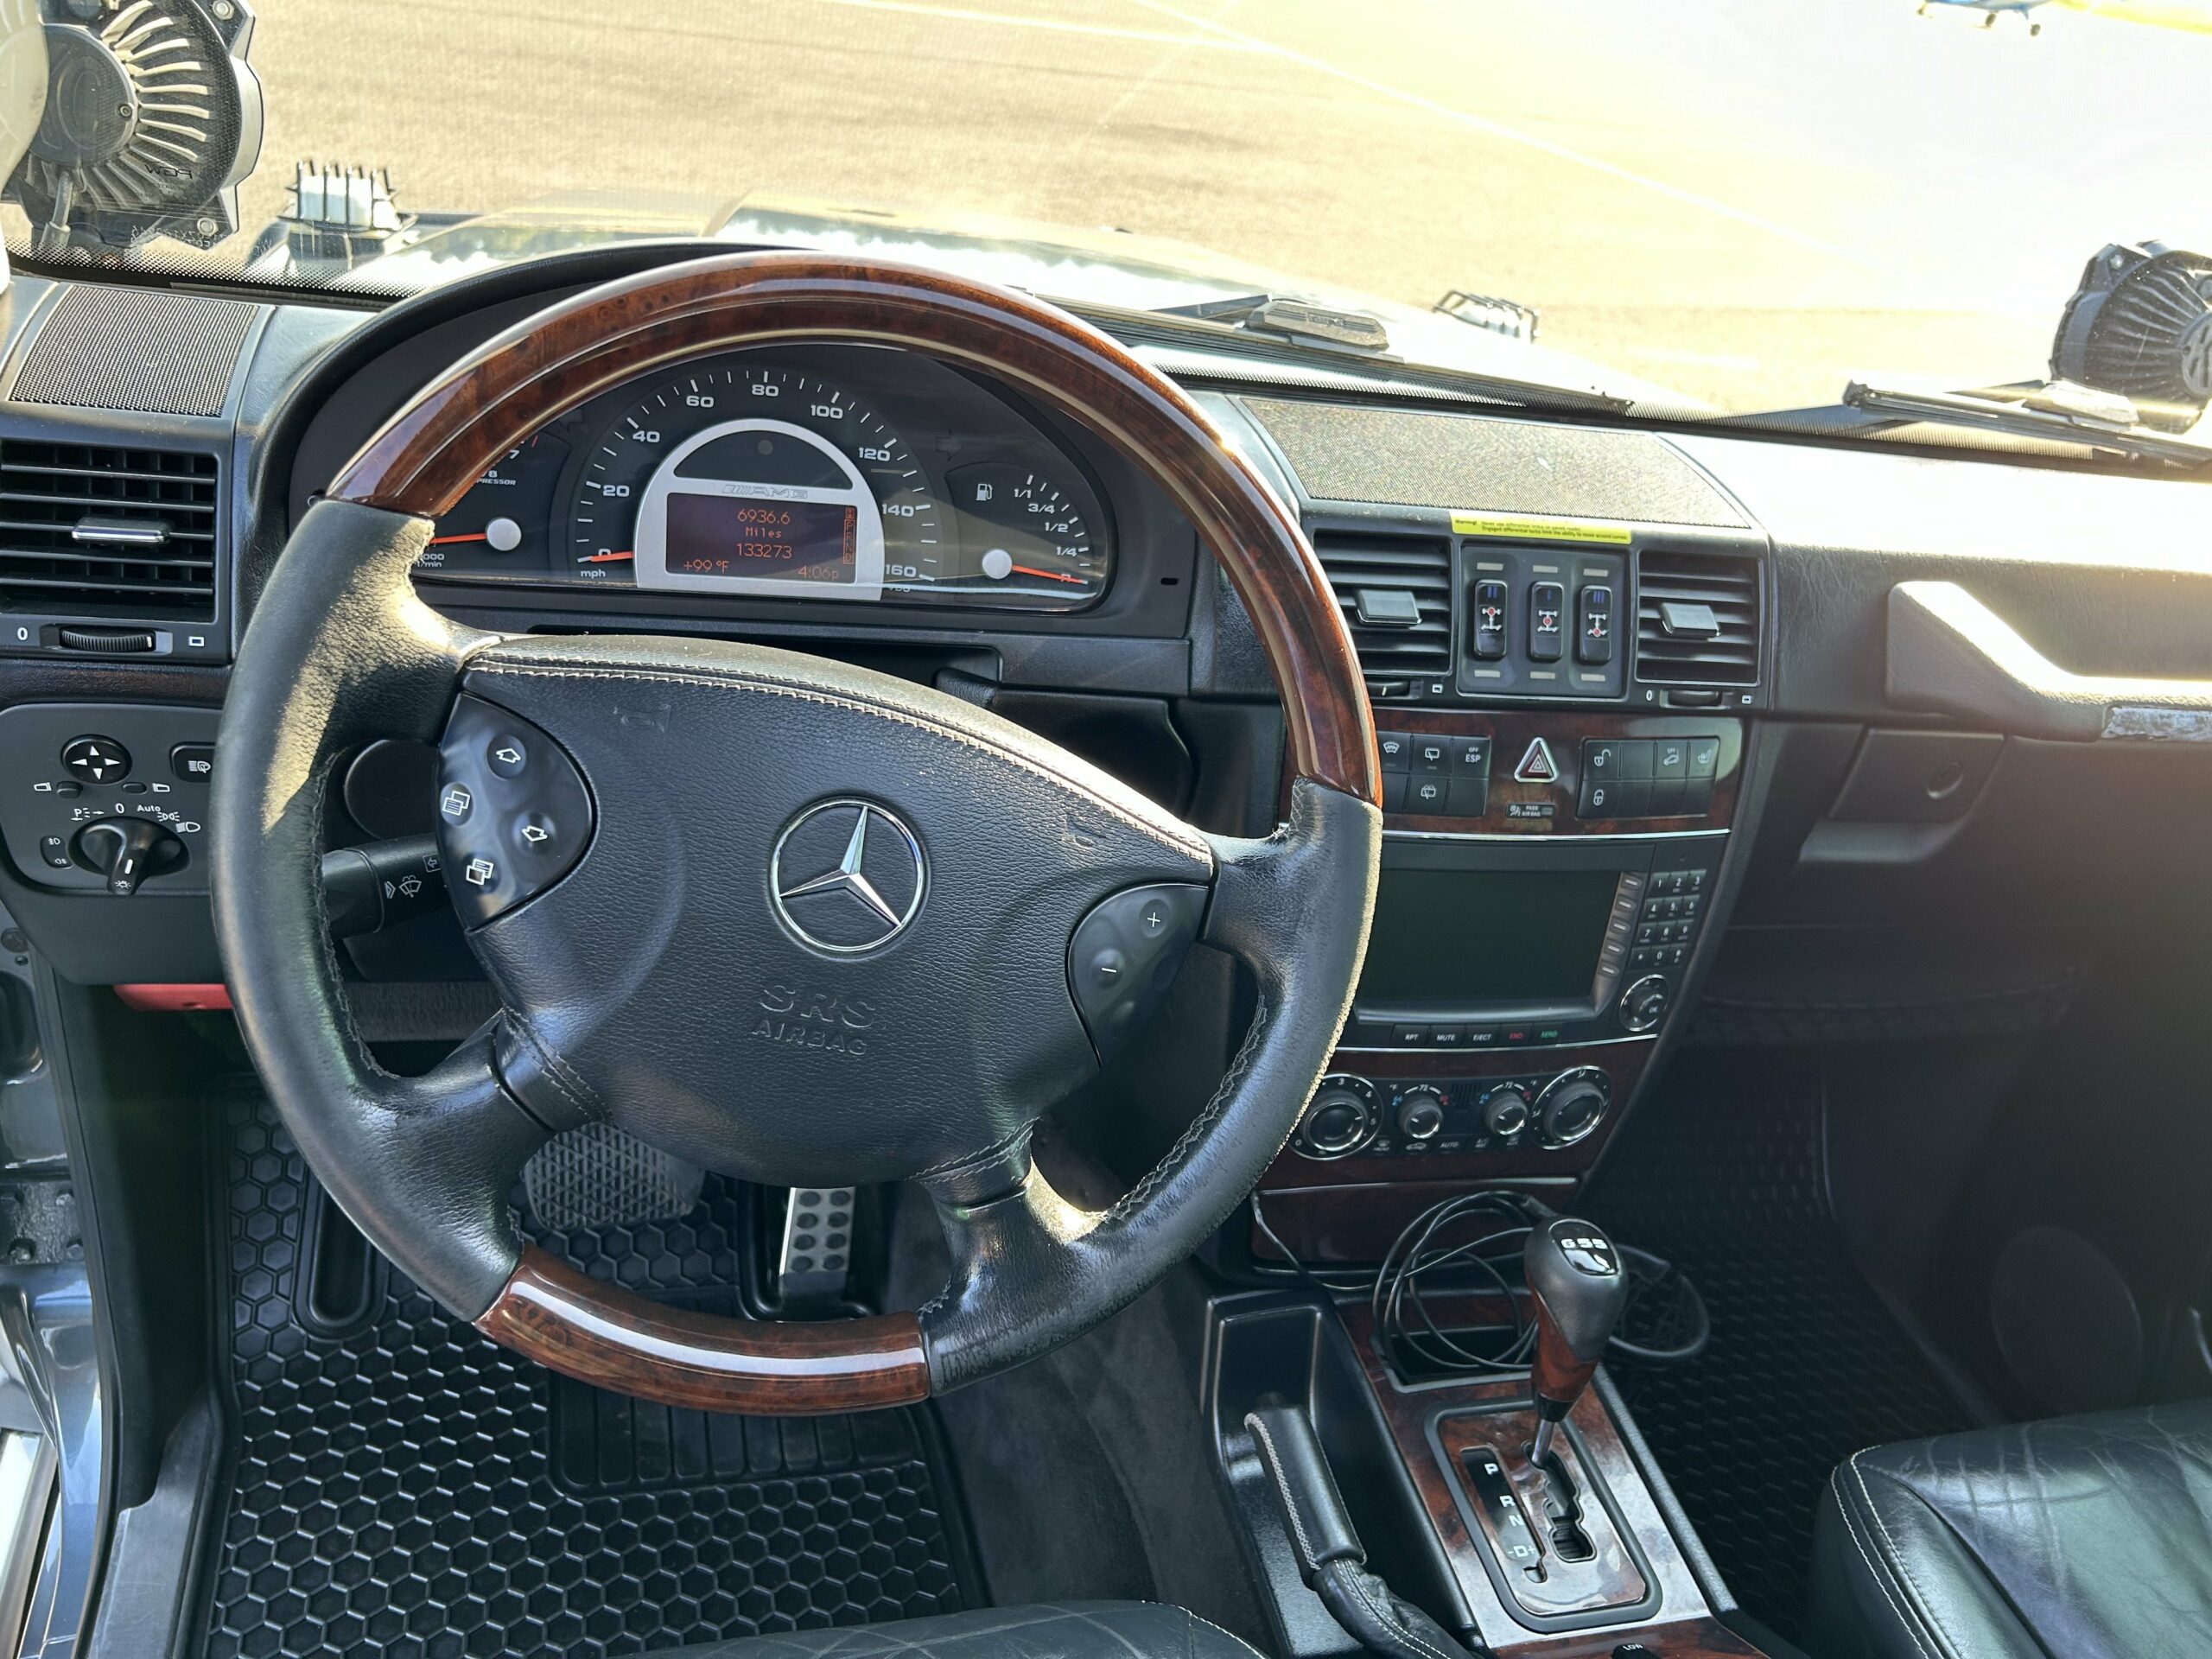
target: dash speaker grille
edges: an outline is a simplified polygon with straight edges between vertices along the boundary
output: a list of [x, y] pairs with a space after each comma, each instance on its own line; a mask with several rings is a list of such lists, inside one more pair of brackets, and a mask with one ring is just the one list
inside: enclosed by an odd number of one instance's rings
[[1244, 405], [1271, 435], [1309, 494], [1324, 500], [1611, 518], [1716, 528], [1745, 527], [1742, 515], [1682, 456], [1649, 433], [1247, 396]]
[[240, 302], [99, 284], [72, 284], [48, 315], [31, 342], [11, 394], [16, 402], [181, 416], [219, 416], [256, 308]]

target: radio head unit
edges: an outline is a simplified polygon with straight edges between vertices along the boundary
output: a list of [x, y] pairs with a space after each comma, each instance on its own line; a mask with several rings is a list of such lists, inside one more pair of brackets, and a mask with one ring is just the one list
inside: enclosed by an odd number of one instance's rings
[[1599, 1040], [1643, 1034], [1656, 1027], [1690, 958], [1720, 854], [1721, 836], [1642, 842], [1517, 844], [1394, 841], [1387, 843], [1368, 953], [1345, 1048], [1464, 1048]]

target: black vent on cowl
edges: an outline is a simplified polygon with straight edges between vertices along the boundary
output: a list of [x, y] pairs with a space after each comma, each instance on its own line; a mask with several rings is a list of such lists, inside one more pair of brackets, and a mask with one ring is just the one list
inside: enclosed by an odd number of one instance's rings
[[1688, 685], [1750, 685], [1758, 683], [1760, 626], [1760, 584], [1758, 561], [1743, 557], [1645, 550], [1638, 555], [1635, 674], [1640, 682]]
[[1451, 544], [1446, 537], [1402, 534], [1323, 531], [1314, 534], [1313, 543], [1351, 633], [1364, 673], [1370, 677], [1447, 676], [1452, 669]]
[[218, 504], [217, 459], [213, 454], [12, 440], [0, 441], [0, 611], [148, 620], [208, 621], [214, 616]]

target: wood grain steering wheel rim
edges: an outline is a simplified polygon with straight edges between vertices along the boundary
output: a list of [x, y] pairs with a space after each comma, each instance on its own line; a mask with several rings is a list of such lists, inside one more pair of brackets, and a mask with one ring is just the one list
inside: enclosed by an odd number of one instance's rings
[[710, 352], [804, 340], [861, 340], [909, 348], [991, 373], [1113, 442], [1166, 491], [1212, 550], [1253, 617], [1284, 704], [1294, 773], [1379, 804], [1379, 765], [1358, 662], [1325, 575], [1293, 516], [1185, 393], [1102, 333], [1058, 308], [1018, 294], [922, 270], [793, 253], [736, 255], [616, 282], [550, 308], [492, 340], [414, 398], [347, 464], [327, 495], [432, 519], [448, 512], [498, 459], [561, 414], [647, 371]]
[[[1043, 302], [932, 271], [804, 254], [751, 254], [715, 258], [624, 279], [559, 303], [494, 338], [410, 401], [346, 466], [325, 499], [378, 512], [359, 516], [363, 578], [298, 573], [300, 532], [263, 597], [264, 607], [329, 607], [330, 619], [257, 620], [240, 653], [239, 705], [226, 715], [225, 738], [247, 754], [275, 756], [277, 784], [232, 782], [228, 804], [274, 846], [300, 804], [359, 727], [336, 712], [359, 685], [390, 677], [399, 689], [378, 694], [421, 726], [435, 698], [374, 665], [334, 674], [327, 695], [270, 684], [272, 652], [325, 650], [349, 625], [419, 639], [427, 678], [457, 667], [484, 640], [422, 607], [404, 574], [436, 518], [504, 454], [555, 418], [644, 372], [710, 353], [791, 342], [862, 342], [904, 347], [991, 375], [1117, 446], [1174, 502], [1220, 563], [1253, 619], [1283, 703], [1291, 766], [1312, 800], [1347, 797], [1365, 846], [1366, 887], [1332, 929], [1358, 936], [1332, 957], [1318, 1014], [1274, 990], [1286, 1018], [1331, 1023], [1302, 1036], [1287, 1086], [1309, 1090], [1340, 1024], [1363, 943], [1380, 825], [1378, 761], [1359, 667], [1332, 591], [1294, 516], [1186, 395], [1102, 334]], [[756, 1324], [665, 1307], [588, 1278], [530, 1244], [476, 1325], [490, 1337], [552, 1369], [594, 1383], [676, 1405], [760, 1413], [838, 1411], [915, 1402], [932, 1391], [932, 1354], [913, 1313], [824, 1324]], [[1015, 1256], [1039, 1238], [1055, 1251], [1076, 1249], [1046, 1207], [999, 1200], [958, 1217], [980, 1258]], [[271, 894], [245, 840], [216, 855], [217, 920], [228, 959], [254, 950], [253, 893]], [[233, 994], [256, 1059], [296, 1081], [315, 1072], [273, 1058], [283, 1020], [316, 1005], [233, 968]], [[439, 1111], [480, 1111], [483, 1077], [437, 1085], [434, 1107], [345, 1069], [346, 1086], [435, 1127]], [[1305, 1094], [1269, 1116], [1273, 1145], [1244, 1147], [1233, 1167], [1255, 1179], [1295, 1120]], [[1186, 1144], [1145, 1184], [1144, 1198], [1173, 1197], [1203, 1157]], [[1266, 943], [1243, 954], [1265, 974], [1267, 952], [1295, 949], [1295, 933], [1278, 917], [1243, 929]], [[329, 1141], [309, 1158], [350, 1211], [344, 1153]], [[1121, 1219], [1133, 1237], [1144, 1225], [1141, 1205]], [[957, 1310], [971, 1283], [931, 1306]], [[281, 625], [305, 645], [270, 644]], [[1253, 1071], [1251, 1039], [1231, 1072]], [[317, 1055], [325, 1071], [355, 1062]]]

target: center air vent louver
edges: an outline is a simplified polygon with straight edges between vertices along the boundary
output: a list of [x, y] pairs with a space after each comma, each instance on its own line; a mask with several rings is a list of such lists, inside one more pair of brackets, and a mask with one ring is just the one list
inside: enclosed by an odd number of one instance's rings
[[1447, 538], [1417, 535], [1325, 531], [1315, 533], [1313, 541], [1349, 627], [1364, 672], [1370, 677], [1448, 676], [1452, 670], [1451, 548]]
[[207, 621], [213, 619], [218, 498], [216, 456], [210, 454], [0, 439], [0, 611], [53, 616], [109, 617], [137, 620]]
[[1756, 560], [1734, 556], [1647, 550], [1638, 555], [1636, 674], [1640, 682], [1688, 685], [1750, 685], [1758, 683], [1760, 625], [1759, 569]]

